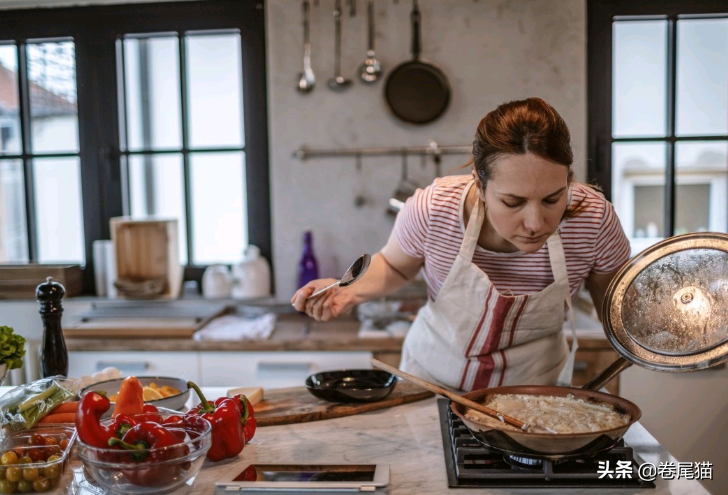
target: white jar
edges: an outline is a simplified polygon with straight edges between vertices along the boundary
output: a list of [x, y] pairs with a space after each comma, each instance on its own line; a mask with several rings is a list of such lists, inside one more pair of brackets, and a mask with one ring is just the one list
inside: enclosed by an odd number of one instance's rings
[[258, 247], [254, 245], [249, 245], [244, 252], [242, 261], [232, 266], [232, 276], [233, 280], [232, 297], [238, 299], [260, 298], [270, 296], [271, 289], [270, 272], [270, 267], [268, 261], [260, 255], [260, 251]]
[[230, 298], [232, 287], [232, 282], [230, 273], [228, 267], [224, 265], [211, 265], [203, 273], [202, 281], [203, 297], [209, 299]]

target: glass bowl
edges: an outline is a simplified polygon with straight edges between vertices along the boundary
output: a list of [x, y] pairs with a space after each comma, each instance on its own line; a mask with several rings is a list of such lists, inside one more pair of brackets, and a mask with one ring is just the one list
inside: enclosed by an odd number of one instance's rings
[[[98, 484], [115, 492], [126, 494], [166, 493], [174, 490], [185, 484], [191, 483], [204, 463], [205, 456], [211, 445], [211, 437], [212, 425], [203, 417], [195, 417], [184, 426], [179, 428], [185, 432], [185, 440], [181, 443], [166, 447], [135, 450], [126, 450], [115, 448], [97, 448], [84, 443], [79, 437], [77, 444], [77, 451], [87, 471]], [[175, 411], [160, 409], [160, 414], [164, 420], [173, 415], [181, 415]], [[102, 424], [111, 421], [106, 419]], [[145, 458], [140, 461], [134, 458]]]

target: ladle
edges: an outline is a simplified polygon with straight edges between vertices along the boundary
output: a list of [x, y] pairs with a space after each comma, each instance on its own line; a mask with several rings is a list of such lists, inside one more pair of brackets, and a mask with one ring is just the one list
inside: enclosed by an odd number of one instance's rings
[[374, 45], [375, 30], [374, 27], [374, 8], [373, 1], [369, 0], [367, 7], [368, 33], [368, 49], [365, 61], [362, 64], [359, 69], [359, 76], [362, 81], [366, 83], [373, 83], [380, 79], [382, 71], [381, 63], [375, 58]]
[[358, 280], [367, 270], [371, 261], [371, 256], [368, 254], [363, 254], [348, 268], [340, 280], [330, 285], [315, 292], [308, 297], [307, 300], [317, 296], [336, 286], [345, 287], [352, 284]]
[[336, 0], [335, 7], [333, 12], [335, 24], [335, 73], [333, 77], [327, 81], [327, 84], [330, 89], [334, 91], [341, 91], [347, 88], [351, 85], [352, 81], [343, 77], [340, 70], [341, 48], [341, 0]]
[[311, 48], [309, 36], [309, 0], [303, 0], [303, 24], [304, 44], [303, 67], [303, 71], [299, 74], [299, 78], [297, 86], [297, 90], [302, 93], [308, 93], [314, 89], [315, 83], [315, 76], [311, 66]]
[[530, 425], [510, 416], [501, 413], [484, 405], [475, 402], [432, 383], [416, 377], [384, 363], [372, 357], [370, 363], [374, 366], [418, 385], [437, 394], [444, 396], [455, 402], [524, 431], [534, 433], [555, 433], [554, 431], [537, 425]]

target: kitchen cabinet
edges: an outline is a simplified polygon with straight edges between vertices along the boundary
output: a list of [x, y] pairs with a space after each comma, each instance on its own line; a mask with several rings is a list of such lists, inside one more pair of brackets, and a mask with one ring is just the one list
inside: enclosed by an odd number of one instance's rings
[[[613, 349], [606, 340], [600, 340], [586, 341], [580, 338], [579, 343], [580, 346], [577, 351], [575, 357], [572, 385], [576, 387], [581, 387], [600, 373], [615, 361], [620, 356]], [[613, 395], [619, 395], [619, 383], [620, 377], [618, 376], [604, 387]]]
[[95, 352], [73, 351], [69, 353], [69, 369], [68, 376], [79, 378], [85, 375], [90, 375], [107, 367], [113, 367], [119, 369], [124, 375], [153, 376], [165, 376], [182, 377], [195, 382], [199, 381], [199, 352], [141, 352], [137, 351], [129, 352]]
[[204, 386], [260, 386], [264, 388], [273, 388], [297, 386], [303, 385], [306, 378], [313, 373], [329, 370], [344, 369], [370, 368], [371, 352], [205, 352], [200, 354], [200, 379]]
[[266, 388], [301, 386], [310, 374], [321, 371], [339, 369], [370, 368], [371, 352], [360, 351], [350, 352], [176, 352], [151, 351], [100, 352], [71, 351], [69, 355], [69, 376], [74, 377], [90, 375], [107, 367], [115, 367], [125, 375], [152, 376], [174, 376], [194, 381], [201, 386], [237, 387], [244, 386], [258, 386]]

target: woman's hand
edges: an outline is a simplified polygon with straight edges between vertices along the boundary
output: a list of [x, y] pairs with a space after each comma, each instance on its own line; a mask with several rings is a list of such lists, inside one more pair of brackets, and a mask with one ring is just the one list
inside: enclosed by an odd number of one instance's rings
[[290, 301], [296, 310], [304, 312], [318, 321], [328, 321], [338, 317], [349, 312], [357, 303], [354, 292], [347, 288], [334, 287], [326, 292], [311, 299], [307, 300], [308, 297], [315, 292], [338, 281], [335, 279], [320, 279], [310, 282], [296, 292]]

